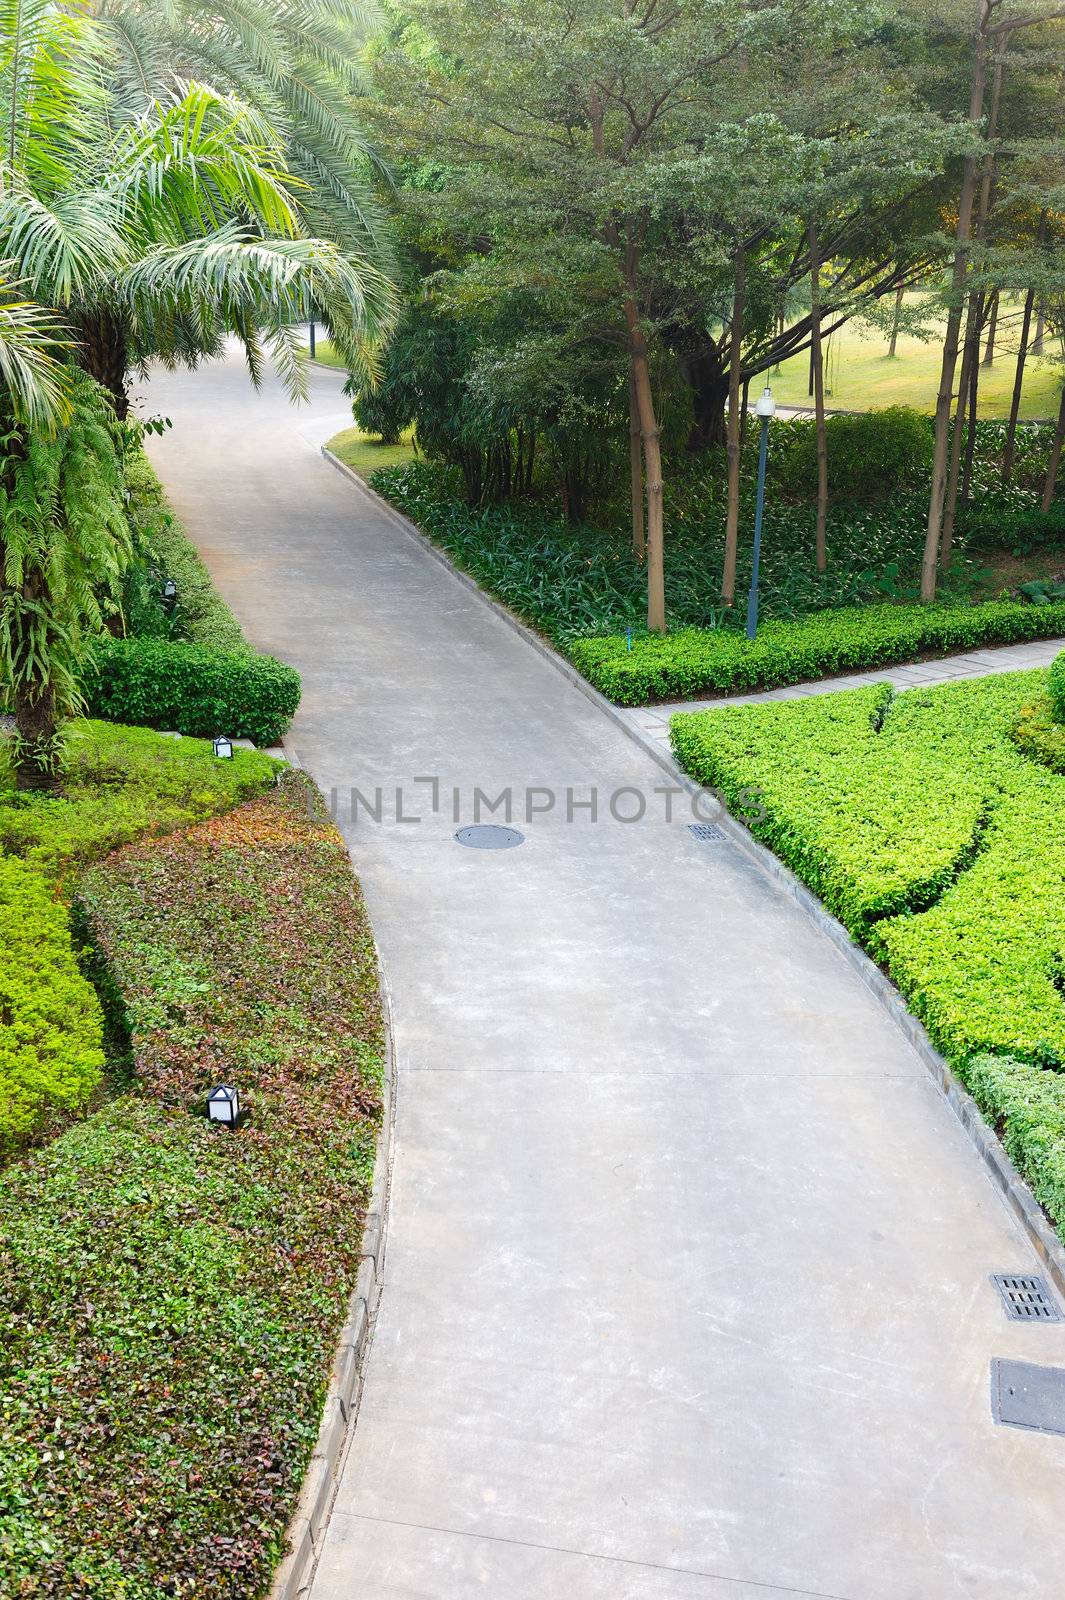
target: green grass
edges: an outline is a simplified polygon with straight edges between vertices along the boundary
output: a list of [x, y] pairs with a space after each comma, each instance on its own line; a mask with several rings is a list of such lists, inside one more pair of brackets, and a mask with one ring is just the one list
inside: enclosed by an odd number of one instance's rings
[[[908, 405], [927, 412], [934, 412], [942, 351], [935, 339], [927, 342], [907, 334], [900, 335], [895, 358], [887, 357], [888, 334], [845, 324], [826, 344], [826, 407], [844, 410], [882, 409], [894, 405]], [[979, 415], [986, 418], [1008, 417], [1015, 369], [1018, 311], [1011, 306], [1007, 326], [998, 343], [993, 368], [980, 368]], [[1056, 415], [1061, 389], [1061, 370], [1053, 338], [1047, 335], [1044, 358], [1028, 357], [1020, 415], [1025, 419], [1046, 419]], [[806, 408], [812, 406], [809, 390], [809, 354], [805, 353], [792, 358], [767, 376], [778, 404]]]
[[317, 338], [315, 345], [315, 360], [318, 364], [335, 369], [346, 370], [346, 363], [342, 355], [337, 351], [332, 342], [328, 339]]
[[404, 466], [416, 460], [417, 456], [409, 429], [397, 445], [386, 445], [366, 434], [357, 426], [342, 431], [329, 440], [327, 446], [342, 462], [367, 480], [377, 470]]

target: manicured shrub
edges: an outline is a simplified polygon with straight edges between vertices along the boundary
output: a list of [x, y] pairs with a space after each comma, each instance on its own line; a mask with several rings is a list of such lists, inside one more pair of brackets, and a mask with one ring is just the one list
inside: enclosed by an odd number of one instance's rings
[[78, 969], [66, 907], [56, 900], [47, 879], [17, 859], [0, 856], [0, 1120], [0, 1160], [31, 1135], [55, 1123], [60, 1116], [83, 1107], [102, 1078], [102, 1020], [95, 992]]
[[1019, 673], [894, 695], [884, 685], [833, 695], [677, 716], [673, 721], [674, 747], [687, 769], [738, 807], [752, 785], [761, 791], [751, 828], [793, 868], [887, 968], [941, 1050], [956, 1064], [981, 1053], [1011, 1054], [1036, 1064], [1065, 1065], [1065, 1011], [1058, 985], [1065, 962], [1065, 779], [1025, 758], [1010, 737], [1019, 711], [1045, 686], [1046, 673]]
[[590, 638], [574, 641], [570, 653], [578, 669], [611, 700], [623, 705], [768, 688], [911, 660], [922, 655], [950, 654], [982, 646], [1049, 637], [1065, 632], [1065, 602], [1036, 607], [1007, 600], [971, 606], [880, 605], [819, 612], [795, 622], [766, 622], [753, 642], [732, 629], [687, 629], [664, 635], [645, 635], [634, 638], [630, 652], [624, 638]]
[[[238, 1600], [265, 1593], [315, 1440], [330, 1363], [357, 1273], [379, 1121], [383, 1044], [373, 942], [343, 844], [306, 780], [290, 773], [278, 790], [190, 832], [122, 851], [83, 876], [83, 914], [117, 984], [130, 1033], [136, 1089], [0, 1176], [0, 1352], [4, 1397], [0, 1466], [0, 1593], [63, 1600], [156, 1600], [167, 1594]], [[237, 1082], [249, 1117], [236, 1135], [207, 1124], [206, 1090], [218, 1080]]]
[[963, 1074], [968, 1088], [989, 1121], [998, 1129], [1008, 1154], [1060, 1232], [1065, 1234], [1065, 1078], [1059, 1072], [1035, 1069], [1030, 1063], [1007, 1057], [980, 1056], [967, 1063]]
[[[241, 651], [250, 649], [236, 620], [218, 592], [207, 569], [180, 522], [169, 507], [161, 485], [145, 454], [138, 452], [131, 455], [126, 467], [130, 519], [134, 530], [137, 559], [127, 574], [124, 600], [127, 628], [130, 635], [185, 640], [219, 649]], [[177, 586], [177, 601], [172, 610], [163, 605], [161, 585], [164, 578], [172, 578]]]
[[271, 657], [215, 649], [205, 646], [146, 638], [101, 640], [94, 648], [92, 663], [85, 673], [83, 687], [91, 716], [211, 738], [221, 733], [253, 740], [258, 745], [272, 745], [281, 738], [299, 704], [300, 680], [295, 670]]
[[1053, 717], [1060, 722], [1065, 722], [1065, 652], [1061, 653], [1050, 666], [1048, 677], [1048, 691]]
[[[919, 487], [927, 481], [932, 465], [933, 435], [929, 417], [911, 408], [900, 406], [853, 415], [839, 413], [826, 418], [825, 428], [832, 497], [838, 500], [881, 501], [901, 490]], [[793, 426], [774, 435], [774, 477], [783, 492], [801, 496], [817, 492], [816, 434], [812, 421], [797, 418]]]

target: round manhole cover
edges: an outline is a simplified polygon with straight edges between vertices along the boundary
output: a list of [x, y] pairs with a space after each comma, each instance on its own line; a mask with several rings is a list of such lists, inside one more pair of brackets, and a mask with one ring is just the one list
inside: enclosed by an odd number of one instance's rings
[[476, 849], [508, 849], [524, 843], [524, 835], [515, 829], [499, 825], [470, 825], [457, 831], [455, 838], [461, 845]]

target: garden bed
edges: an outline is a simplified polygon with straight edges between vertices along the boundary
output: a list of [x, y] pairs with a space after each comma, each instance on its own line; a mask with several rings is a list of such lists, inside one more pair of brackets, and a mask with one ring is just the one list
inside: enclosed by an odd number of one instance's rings
[[1065, 776], [1033, 757], [1015, 736], [1025, 709], [1049, 707], [1046, 672], [1012, 674], [897, 694], [886, 684], [800, 700], [677, 715], [672, 724], [673, 745], [684, 767], [741, 812], [752, 831], [806, 882], [891, 976], [933, 1039], [994, 1122], [1004, 1121], [1010, 1152], [1033, 1182], [1059, 1229], [1065, 1228], [1065, 1005], [1060, 984], [1065, 967]]
[[[129, 846], [83, 873], [79, 887], [81, 917], [111, 980], [106, 994], [111, 1040], [124, 1040], [125, 1093], [0, 1176], [0, 1390], [0, 1593], [100, 1600], [156, 1600], [164, 1594], [247, 1600], [267, 1587], [315, 1440], [331, 1358], [358, 1267], [362, 1217], [370, 1190], [380, 1110], [383, 1045], [372, 938], [342, 842], [303, 776], [287, 773], [279, 788], [185, 832]], [[206, 1092], [218, 1081], [236, 1082], [248, 1115], [235, 1135], [205, 1120]]]

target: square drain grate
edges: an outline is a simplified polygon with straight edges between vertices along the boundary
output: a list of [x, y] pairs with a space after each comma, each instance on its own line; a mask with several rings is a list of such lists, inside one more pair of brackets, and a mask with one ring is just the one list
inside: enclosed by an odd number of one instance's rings
[[994, 1358], [991, 1365], [991, 1399], [993, 1418], [996, 1423], [1054, 1434], [1065, 1434], [1065, 1369], [1040, 1366], [1025, 1362]]
[[1030, 1322], [1059, 1322], [1063, 1320], [1061, 1308], [1050, 1292], [1044, 1279], [1038, 1275], [1001, 1273], [992, 1275], [992, 1281], [998, 1290], [1010, 1320]]
[[706, 842], [723, 842], [726, 836], [722, 829], [714, 823], [693, 823], [688, 825], [690, 833], [697, 839]]

